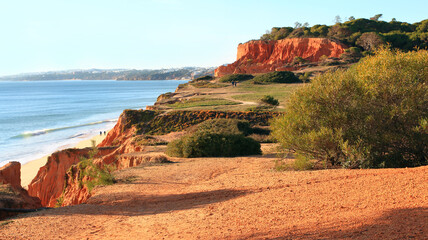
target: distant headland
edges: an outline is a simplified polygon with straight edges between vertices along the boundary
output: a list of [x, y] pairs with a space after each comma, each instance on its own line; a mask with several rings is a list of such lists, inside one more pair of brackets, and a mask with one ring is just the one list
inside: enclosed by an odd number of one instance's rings
[[180, 68], [156, 69], [145, 69], [141, 70], [131, 69], [85, 69], [71, 70], [55, 71], [31, 73], [27, 73], [0, 77], [0, 81], [4, 80], [13, 81], [25, 81], [48, 80], [182, 80], [191, 79], [207, 75], [213, 75], [215, 67], [210, 67], [206, 68], [200, 67], [184, 67]]

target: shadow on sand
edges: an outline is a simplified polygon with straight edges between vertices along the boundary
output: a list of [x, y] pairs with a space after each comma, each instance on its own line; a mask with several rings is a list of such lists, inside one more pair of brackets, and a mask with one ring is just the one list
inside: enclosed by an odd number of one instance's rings
[[[116, 215], [129, 216], [150, 215], [178, 210], [181, 210], [197, 208], [205, 205], [228, 200], [251, 193], [251, 191], [230, 189], [222, 189], [220, 190], [198, 192], [182, 194], [152, 195], [135, 194], [135, 192], [131, 193], [126, 192], [113, 194], [102, 194], [92, 197], [89, 204], [84, 204], [67, 207], [46, 210], [36, 214], [55, 216], [58, 215], [70, 215], [70, 211], [72, 207], [72, 214], [93, 215]], [[25, 217], [25, 214], [20, 216]]]
[[[372, 224], [356, 223], [360, 226], [356, 228], [349, 228], [342, 226], [337, 226], [315, 229], [297, 229], [290, 231], [290, 229], [284, 229], [284, 235], [273, 237], [279, 232], [271, 233], [267, 232], [238, 237], [241, 239], [268, 239], [272, 240], [295, 239], [428, 239], [428, 208], [409, 208], [405, 209], [396, 209], [385, 212], [382, 216], [369, 222], [375, 222]], [[320, 223], [321, 227], [324, 224]]]

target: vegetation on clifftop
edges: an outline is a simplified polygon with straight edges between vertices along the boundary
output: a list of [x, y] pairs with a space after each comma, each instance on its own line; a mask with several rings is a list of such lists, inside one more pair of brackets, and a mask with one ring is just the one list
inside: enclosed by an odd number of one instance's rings
[[418, 22], [412, 24], [398, 21], [394, 19], [388, 22], [379, 20], [382, 14], [379, 14], [370, 19], [363, 19], [365, 18], [355, 19], [352, 16], [348, 21], [341, 23], [338, 19], [336, 24], [331, 26], [318, 24], [311, 27], [307, 24], [301, 24], [297, 22], [295, 27], [275, 27], [269, 32], [261, 36], [260, 40], [278, 40], [286, 38], [320, 37], [334, 39], [351, 46], [357, 46], [369, 51], [381, 44], [386, 43], [390, 44], [394, 48], [405, 50], [411, 50], [415, 48], [424, 48], [428, 47], [428, 19]]
[[245, 136], [249, 134], [250, 130], [249, 124], [248, 122], [231, 119], [211, 119], [200, 124], [195, 132], [179, 139], [171, 142], [168, 144], [167, 153], [169, 156], [191, 158], [196, 157], [229, 157], [253, 155], [261, 154], [260, 143], [253, 139]]
[[294, 151], [301, 157], [318, 160], [328, 166], [342, 166], [348, 168], [383, 167], [412, 167], [428, 164], [428, 51], [422, 50], [405, 53], [383, 49], [376, 52], [375, 56], [366, 57], [348, 70], [341, 70], [326, 73], [316, 78], [312, 82], [297, 90], [286, 107], [285, 114], [273, 122], [273, 134], [284, 148]]

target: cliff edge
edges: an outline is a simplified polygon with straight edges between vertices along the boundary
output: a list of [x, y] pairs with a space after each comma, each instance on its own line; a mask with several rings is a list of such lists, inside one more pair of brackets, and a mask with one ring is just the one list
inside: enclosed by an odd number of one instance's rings
[[26, 190], [22, 188], [21, 183], [20, 175], [21, 171], [21, 164], [18, 162], [11, 162], [0, 168], [0, 220], [4, 218], [12, 216], [18, 214], [17, 212], [6, 211], [6, 209], [36, 209], [42, 207], [39, 199], [35, 197], [31, 197]]
[[274, 41], [266, 41], [256, 40], [238, 45], [237, 55], [237, 59], [234, 63], [218, 67], [215, 71], [215, 76], [220, 77], [231, 74], [242, 73], [252, 74], [257, 73], [262, 73], [285, 70], [295, 70], [299, 68], [290, 64], [295, 57], [300, 57], [310, 62], [318, 62], [321, 56], [325, 55], [327, 57], [339, 57], [347, 47], [343, 44], [324, 38], [291, 38]]

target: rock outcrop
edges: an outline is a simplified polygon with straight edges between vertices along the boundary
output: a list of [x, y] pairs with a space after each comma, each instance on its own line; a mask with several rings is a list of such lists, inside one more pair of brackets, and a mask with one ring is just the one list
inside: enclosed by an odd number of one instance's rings
[[244, 73], [250, 74], [286, 70], [295, 70], [299, 68], [298, 66], [289, 65], [295, 57], [300, 57], [310, 62], [315, 62], [319, 61], [320, 57], [324, 55], [328, 57], [338, 57], [343, 53], [346, 48], [346, 46], [340, 43], [324, 38], [292, 38], [275, 41], [265, 41], [257, 40], [238, 45], [237, 59], [234, 63], [218, 67], [215, 71], [215, 77], [221, 77], [229, 74]]
[[21, 165], [19, 162], [13, 161], [15, 162], [10, 162], [4, 166], [0, 168], [0, 183], [5, 184], [10, 184], [12, 187], [21, 188], [21, 184], [20, 173]]
[[[18, 162], [11, 162], [6, 165], [0, 168], [0, 208], [11, 209], [37, 209], [41, 207], [40, 199], [35, 197], [31, 197], [26, 190], [22, 188], [21, 184], [20, 175], [21, 164]], [[12, 212], [0, 210], [0, 220], [4, 218], [12, 216], [17, 214], [16, 212]]]
[[[230, 118], [245, 119], [254, 124], [258, 124], [267, 123], [269, 119], [279, 114], [270, 112], [263, 113], [249, 112], [194, 111], [183, 111], [171, 112], [167, 114], [160, 114], [159, 112], [138, 110], [125, 110], [121, 115], [113, 129], [108, 134], [104, 140], [98, 146], [98, 152], [93, 161], [94, 165], [100, 168], [104, 168], [106, 164], [117, 170], [135, 166], [147, 162], [158, 162], [167, 161], [166, 156], [153, 155], [147, 154], [150, 147], [143, 144], [149, 139], [144, 137], [144, 134], [165, 134], [174, 131], [180, 131], [186, 128], [209, 119], [218, 118]], [[82, 157], [88, 157], [91, 148], [84, 149], [68, 149], [56, 152], [49, 157], [45, 166], [41, 168], [36, 176], [27, 188], [30, 195], [40, 198], [43, 206], [52, 207], [56, 206], [58, 203], [62, 206], [73, 205], [83, 203], [92, 195], [85, 184], [86, 180], [91, 180], [78, 165]], [[137, 126], [142, 133], [138, 133]]]
[[[48, 159], [46, 165], [40, 168], [36, 176], [28, 186], [28, 193], [32, 196], [37, 197], [40, 199], [43, 206], [54, 207], [57, 202], [57, 200], [61, 195], [64, 189], [65, 183], [65, 176], [70, 167], [80, 161], [82, 157], [87, 157], [91, 148], [86, 148], [84, 149], [67, 149], [53, 153]], [[98, 148], [98, 156], [103, 156], [108, 154], [115, 150], [114, 148]]]
[[[83, 157], [88, 158], [91, 147], [84, 149], [68, 149], [56, 152], [49, 157], [46, 165], [41, 168], [36, 176], [28, 186], [28, 191], [30, 195], [40, 198], [42, 206], [53, 207], [58, 203], [63, 206], [79, 204], [84, 202], [91, 196], [86, 186], [81, 184], [89, 179], [81, 179], [82, 174], [80, 169], [76, 165]], [[129, 163], [121, 161], [129, 161], [129, 159], [123, 158], [119, 158], [118, 155], [131, 152], [137, 152], [143, 149], [132, 140], [136, 130], [129, 122], [129, 116], [124, 113], [120, 117], [114, 128], [110, 131], [104, 140], [98, 146], [98, 152], [93, 161], [97, 166], [102, 167], [106, 164], [111, 165], [117, 169], [121, 166], [129, 166]]]

